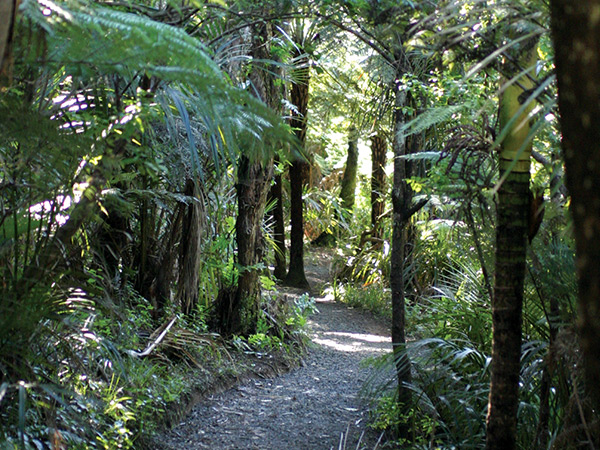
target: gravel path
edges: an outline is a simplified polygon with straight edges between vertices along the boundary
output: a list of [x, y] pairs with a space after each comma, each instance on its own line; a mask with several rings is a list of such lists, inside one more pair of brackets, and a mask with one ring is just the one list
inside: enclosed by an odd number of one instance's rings
[[[377, 438], [366, 427], [367, 414], [358, 396], [363, 383], [369, 375], [370, 368], [361, 367], [361, 360], [387, 352], [390, 348], [389, 330], [368, 313], [350, 309], [323, 296], [315, 298], [319, 312], [313, 315], [309, 322], [314, 345], [307, 355], [303, 366], [277, 378], [252, 380], [231, 390], [210, 397], [196, 406], [185, 420], [158, 439], [167, 449], [259, 449], [264, 450], [339, 449], [341, 435], [345, 435], [347, 450], [362, 448], [372, 449]], [[324, 253], [312, 254], [312, 264], [307, 264], [307, 276], [315, 293], [320, 289], [328, 276], [328, 255]], [[301, 295], [301, 291], [281, 288], [288, 296]]]

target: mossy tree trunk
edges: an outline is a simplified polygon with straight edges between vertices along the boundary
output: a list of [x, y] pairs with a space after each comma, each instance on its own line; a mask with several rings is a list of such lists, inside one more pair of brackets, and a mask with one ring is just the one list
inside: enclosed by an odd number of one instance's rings
[[[501, 130], [509, 129], [501, 144], [499, 156], [500, 176], [505, 177], [498, 190], [497, 210], [495, 279], [492, 302], [492, 354], [490, 392], [488, 404], [486, 450], [510, 450], [516, 448], [517, 418], [519, 399], [519, 388], [523, 291], [526, 262], [526, 254], [529, 224], [531, 142], [529, 120], [530, 107], [514, 120], [523, 102], [527, 100], [526, 90], [533, 88], [533, 82], [530, 76], [533, 72], [537, 42], [533, 40], [525, 43], [518, 57], [524, 68], [531, 68], [530, 73], [519, 78], [518, 83], [506, 82], [500, 99], [499, 120]], [[513, 68], [509, 73], [518, 73], [520, 68]]]
[[600, 411], [600, 291], [600, 129], [600, 27], [600, 0], [551, 0], [552, 29], [555, 48], [560, 112], [567, 186], [571, 197], [571, 213], [573, 217], [576, 246], [579, 287], [579, 319], [578, 324], [582, 347], [587, 393], [596, 411]]
[[[231, 295], [220, 295], [219, 314], [221, 331], [227, 334], [249, 335], [256, 331], [260, 309], [260, 288], [259, 275], [265, 252], [262, 228], [267, 197], [273, 173], [273, 158], [265, 161], [252, 159], [243, 154], [238, 162], [236, 193], [238, 201], [238, 214], [236, 222], [237, 262], [239, 270], [237, 286]], [[251, 55], [255, 61], [249, 75], [253, 93], [270, 106], [277, 108], [281, 97], [277, 95], [277, 82], [268, 67], [263, 67], [264, 61], [271, 60], [270, 45], [273, 34], [273, 25], [268, 23], [257, 23], [252, 26]], [[260, 142], [253, 145], [265, 145]]]
[[262, 226], [269, 184], [272, 176], [272, 165], [257, 162], [253, 162], [243, 155], [238, 164], [238, 182], [236, 188], [238, 200], [238, 216], [236, 221], [237, 259], [239, 270], [237, 287], [234, 295], [229, 299], [233, 302], [228, 307], [228, 313], [221, 328], [227, 333], [246, 335], [254, 333], [258, 322], [260, 303], [259, 264], [264, 256]]

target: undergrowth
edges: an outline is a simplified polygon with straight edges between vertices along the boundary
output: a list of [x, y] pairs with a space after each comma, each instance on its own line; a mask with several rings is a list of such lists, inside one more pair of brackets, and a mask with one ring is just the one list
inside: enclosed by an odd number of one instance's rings
[[[416, 244], [405, 265], [407, 334], [406, 350], [411, 363], [411, 382], [407, 386], [412, 393], [412, 404], [399, 406], [397, 398], [396, 362], [391, 354], [369, 361], [375, 370], [365, 386], [363, 394], [371, 406], [371, 428], [387, 433], [385, 448], [438, 449], [478, 449], [484, 447], [490, 376], [492, 319], [489, 294], [481, 267], [482, 262], [462, 235], [462, 242], [449, 228], [423, 223], [417, 225]], [[582, 388], [577, 337], [572, 328], [576, 288], [573, 264], [573, 246], [563, 237], [557, 238], [551, 224], [541, 230], [544, 242], [532, 247], [525, 290], [523, 336], [521, 363], [518, 444], [520, 449], [541, 448], [573, 448], [597, 427], [597, 422], [587, 424], [572, 416], [576, 404], [583, 419], [594, 416], [587, 408]], [[386, 278], [373, 282], [359, 276], [338, 280], [332, 289], [335, 298], [351, 306], [368, 310], [389, 320], [391, 316], [390, 294]], [[361, 273], [377, 273], [377, 266], [360, 265]], [[398, 429], [410, 430], [409, 436], [398, 437]], [[547, 410], [550, 420], [544, 425], [541, 414]], [[567, 445], [568, 436], [574, 439]]]
[[[308, 339], [305, 329], [307, 317], [315, 309], [313, 300], [304, 295], [288, 305], [274, 290], [266, 293], [258, 332], [246, 338], [235, 337], [230, 343], [206, 329], [204, 311], [198, 310], [193, 321], [180, 314], [171, 314], [165, 322], [158, 324], [152, 319], [152, 307], [140, 297], [119, 299], [132, 307], [118, 307], [108, 299], [91, 299], [81, 291], [74, 291], [64, 302], [72, 305], [62, 313], [58, 321], [47, 322], [38, 331], [27, 352], [29, 375], [16, 382], [3, 381], [0, 386], [0, 449], [42, 449], [49, 448], [94, 449], [135, 448], [163, 426], [172, 410], [177, 410], [179, 402], [194, 389], [206, 389], [214, 378], [237, 376], [242, 372], [253, 369], [238, 354], [260, 355], [281, 351], [291, 360], [305, 349]], [[97, 282], [101, 275], [94, 274]]]

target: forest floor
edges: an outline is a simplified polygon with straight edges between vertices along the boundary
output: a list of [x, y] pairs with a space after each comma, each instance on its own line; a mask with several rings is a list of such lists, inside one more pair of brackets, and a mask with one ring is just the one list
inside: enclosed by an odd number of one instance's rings
[[[306, 270], [318, 311], [311, 316], [308, 323], [312, 343], [301, 366], [276, 378], [251, 379], [227, 391], [209, 396], [194, 407], [191, 413], [173, 428], [155, 438], [156, 446], [166, 449], [270, 449], [274, 450], [297, 449], [374, 449], [379, 435], [367, 427], [368, 412], [360, 394], [364, 383], [374, 369], [364, 364], [364, 359], [381, 355], [389, 351], [391, 347], [388, 328], [368, 312], [355, 310], [334, 301], [328, 296], [323, 295], [323, 289], [329, 280], [331, 256], [327, 251], [313, 250], [307, 259]], [[302, 290], [280, 287], [280, 292], [289, 298], [304, 294]]]

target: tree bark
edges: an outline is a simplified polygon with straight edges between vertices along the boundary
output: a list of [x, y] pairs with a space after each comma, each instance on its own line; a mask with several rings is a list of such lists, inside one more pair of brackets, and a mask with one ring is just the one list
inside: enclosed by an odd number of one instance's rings
[[371, 137], [372, 170], [371, 181], [371, 213], [372, 237], [377, 238], [382, 238], [382, 230], [380, 225], [381, 217], [384, 213], [385, 207], [385, 192], [384, 194], [386, 173], [385, 172], [387, 145], [384, 137], [380, 134]]
[[237, 288], [232, 298], [233, 304], [228, 306], [229, 314], [221, 328], [228, 334], [232, 333], [246, 335], [254, 333], [257, 325], [260, 305], [259, 264], [262, 260], [262, 224], [268, 188], [272, 175], [272, 166], [265, 166], [259, 162], [251, 162], [247, 157], [241, 156], [238, 167], [238, 183], [236, 188], [238, 200], [238, 216], [236, 221], [237, 259], [239, 270]]
[[[238, 181], [236, 187], [238, 203], [238, 216], [236, 222], [237, 260], [239, 270], [237, 286], [234, 294], [219, 296], [224, 300], [219, 306], [222, 333], [248, 335], [256, 331], [260, 308], [260, 294], [259, 273], [265, 252], [262, 231], [262, 227], [267, 198], [273, 173], [273, 158], [265, 162], [251, 160], [243, 154], [238, 161]], [[265, 23], [257, 23], [251, 27], [251, 55], [256, 61], [251, 68], [249, 76], [254, 94], [272, 107], [275, 101], [273, 93], [275, 84], [274, 77], [267, 68], [262, 66], [263, 62], [270, 59], [270, 42], [273, 36], [272, 25]], [[253, 145], [265, 145], [261, 142]]]
[[202, 227], [202, 214], [204, 205], [200, 197], [200, 190], [196, 181], [192, 179], [187, 179], [185, 189], [185, 195], [191, 198], [190, 203], [186, 206], [186, 210], [183, 218], [183, 226], [180, 244], [180, 250], [177, 298], [181, 309], [187, 315], [193, 314], [197, 306], [199, 294], [200, 250]]
[[563, 138], [562, 142], [566, 171], [566, 184], [571, 196], [571, 212], [574, 222], [579, 290], [579, 315], [578, 324], [582, 348], [587, 393], [596, 410], [600, 411], [600, 336], [600, 247], [600, 126], [600, 26], [600, 0], [582, 0], [575, 2], [567, 0], [551, 0], [552, 32], [555, 49], [561, 124]]
[[[390, 280], [392, 300], [392, 342], [397, 374], [398, 388], [398, 401], [403, 413], [410, 402], [411, 396], [407, 385], [411, 379], [410, 361], [405, 349], [406, 340], [405, 333], [405, 294], [404, 265], [406, 245], [406, 226], [412, 214], [410, 211], [412, 203], [412, 190], [406, 181], [409, 176], [410, 169], [407, 165], [407, 161], [402, 158], [406, 153], [406, 140], [401, 131], [404, 120], [402, 109], [406, 104], [406, 91], [396, 90], [394, 137], [393, 145], [394, 155], [394, 169], [392, 194], [393, 220], [391, 260], [391, 273]], [[407, 430], [399, 430], [401, 434], [407, 435]]]
[[[521, 86], [514, 84], [505, 87], [500, 100], [499, 119], [501, 129], [511, 128], [501, 145], [499, 159], [500, 176], [504, 176], [516, 158], [517, 163], [499, 187], [497, 208], [495, 281], [492, 302], [492, 354], [490, 392], [488, 405], [486, 450], [511, 450], [516, 448], [518, 397], [520, 369], [522, 308], [528, 231], [530, 193], [529, 189], [530, 175], [531, 142], [526, 144], [530, 130], [528, 115], [532, 107], [526, 109], [513, 123], [509, 124], [526, 98], [524, 89], [531, 89], [534, 83], [524, 75], [519, 80]], [[525, 67], [532, 69], [536, 46], [530, 44], [521, 52], [520, 59]]]
[[[290, 261], [289, 268], [285, 283], [291, 286], [303, 288], [308, 288], [309, 284], [305, 276], [303, 254], [304, 246], [303, 241], [304, 237], [303, 216], [303, 199], [302, 195], [304, 179], [303, 175], [306, 162], [301, 155], [297, 155], [292, 162], [289, 172], [290, 178], [290, 214], [291, 218], [290, 247]], [[310, 71], [309, 70], [308, 61], [299, 61], [302, 67], [296, 70], [296, 78], [290, 89], [290, 102], [297, 107], [291, 114], [290, 124], [303, 148], [306, 140]]]
[[12, 59], [12, 42], [13, 38], [15, 21], [18, 8], [18, 0], [0, 0], [0, 24], [0, 86], [7, 84], [10, 84]]
[[355, 194], [357, 181], [358, 161], [358, 134], [355, 127], [351, 126], [348, 132], [348, 154], [341, 184], [341, 189], [340, 196], [343, 209], [350, 215], [352, 214], [352, 210], [355, 202]]

